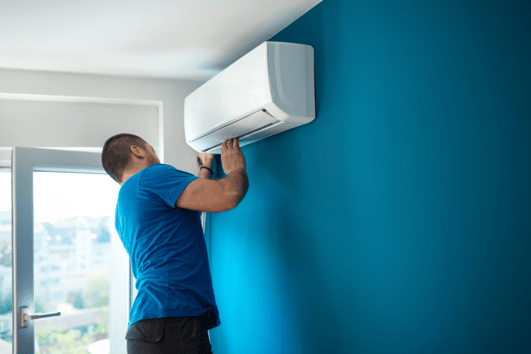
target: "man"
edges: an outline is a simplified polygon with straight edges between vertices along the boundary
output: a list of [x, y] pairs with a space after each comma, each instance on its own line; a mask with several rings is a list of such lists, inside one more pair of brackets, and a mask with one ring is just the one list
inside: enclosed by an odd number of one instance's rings
[[121, 186], [117, 202], [115, 227], [130, 258], [138, 292], [130, 312], [129, 327], [126, 336], [128, 354], [145, 353], [153, 354], [172, 353], [212, 353], [207, 331], [221, 324], [215, 301], [207, 255], [200, 219], [200, 212], [221, 212], [235, 208], [246, 194], [248, 187], [245, 158], [240, 149], [238, 139], [229, 139], [222, 144], [221, 159], [226, 178], [212, 180], [213, 154], [198, 153], [198, 160], [201, 166], [198, 177], [165, 164], [161, 164], [151, 145], [138, 136], [130, 134], [119, 134], [107, 139], [102, 152], [102, 163], [105, 170]]

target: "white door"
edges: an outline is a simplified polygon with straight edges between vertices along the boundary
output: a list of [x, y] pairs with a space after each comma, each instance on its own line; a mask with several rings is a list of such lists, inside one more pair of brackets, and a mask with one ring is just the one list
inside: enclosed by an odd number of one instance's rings
[[130, 268], [129, 259], [114, 228], [114, 213], [119, 187], [102, 169], [100, 153], [15, 147], [12, 154], [13, 308], [13, 353], [29, 354], [54, 352], [82, 354], [126, 354], [125, 336], [130, 306]]

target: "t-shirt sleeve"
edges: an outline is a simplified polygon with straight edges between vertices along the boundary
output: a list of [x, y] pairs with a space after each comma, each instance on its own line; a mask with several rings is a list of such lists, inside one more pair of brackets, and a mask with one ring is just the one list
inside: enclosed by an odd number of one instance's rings
[[158, 197], [170, 206], [175, 208], [175, 204], [178, 198], [191, 181], [199, 177], [177, 169], [169, 165], [162, 165], [162, 164], [144, 171], [141, 177], [139, 185], [140, 192], [151, 196]]

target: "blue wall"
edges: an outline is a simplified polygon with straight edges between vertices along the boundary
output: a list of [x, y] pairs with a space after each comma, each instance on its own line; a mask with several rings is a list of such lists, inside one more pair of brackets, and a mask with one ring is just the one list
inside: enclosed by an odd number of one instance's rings
[[529, 1], [461, 1], [325, 0], [271, 40], [309, 44], [315, 48], [317, 117], [312, 123], [242, 148], [247, 161], [250, 186], [247, 196], [236, 209], [210, 216], [211, 266], [222, 325], [210, 332], [215, 354], [337, 353], [531, 353], [531, 6]]

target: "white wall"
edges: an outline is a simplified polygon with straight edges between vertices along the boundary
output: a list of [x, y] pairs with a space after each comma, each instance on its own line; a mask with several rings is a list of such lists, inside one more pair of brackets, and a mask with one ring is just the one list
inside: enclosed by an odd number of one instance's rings
[[[101, 147], [101, 142], [107, 140], [111, 136], [124, 130], [132, 134], [140, 135], [153, 146], [162, 148], [163, 139], [159, 139], [159, 127], [159, 113], [161, 104], [154, 101], [150, 104], [124, 104], [123, 100], [115, 100], [103, 99], [81, 102], [63, 101], [73, 99], [72, 96], [55, 96], [8, 94], [2, 93], [0, 97], [0, 118], [2, 125], [0, 132], [0, 146], [49, 147]], [[51, 99], [47, 101], [39, 100], [44, 97]], [[13, 100], [13, 96], [20, 98]]]
[[[184, 135], [183, 116], [184, 98], [205, 81], [116, 77], [99, 75], [44, 72], [0, 69], [0, 93], [6, 93], [86, 97], [91, 98], [124, 99], [130, 100], [157, 101], [162, 102], [164, 162], [184, 171], [197, 175], [196, 152], [186, 144]], [[99, 125], [95, 125], [90, 128], [97, 131]], [[55, 129], [51, 124], [49, 133]], [[0, 128], [3, 119], [0, 115]], [[5, 147], [0, 140], [0, 147]], [[48, 134], [44, 130], [42, 134]], [[103, 146], [104, 139], [100, 145]]]

